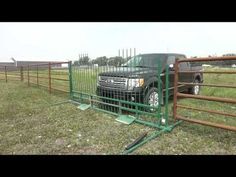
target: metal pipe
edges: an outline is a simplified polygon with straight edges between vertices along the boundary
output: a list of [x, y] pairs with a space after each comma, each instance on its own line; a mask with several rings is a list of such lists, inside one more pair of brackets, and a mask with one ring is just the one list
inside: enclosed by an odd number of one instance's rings
[[165, 89], [166, 87], [165, 91], [166, 89], [165, 94], [165, 122], [166, 120], [165, 125], [168, 126], [168, 116], [169, 118], [168, 113], [168, 106], [169, 92], [169, 88], [168, 90], [169, 86], [169, 67], [170, 66], [166, 65], [166, 71], [165, 80], [166, 78], [165, 83]]
[[193, 95], [189, 94], [177, 93], [177, 97], [188, 98], [198, 99], [202, 100], [215, 101], [229, 103], [236, 103], [236, 100], [227, 98], [214, 97], [210, 96]]
[[39, 81], [38, 78], [39, 80], [38, 71], [38, 64], [37, 66], [37, 85], [39, 85]]
[[178, 115], [175, 117], [180, 120], [183, 120], [189, 122], [198, 124], [205, 125], [209, 126], [223, 129], [232, 131], [236, 131], [236, 127], [225, 125], [220, 124], [216, 123], [214, 123], [206, 121], [201, 120], [191, 119]]
[[29, 73], [29, 64], [28, 67], [28, 71], [27, 69], [28, 77], [28, 86], [30, 86], [30, 82]]
[[236, 71], [180, 71], [177, 73], [198, 73], [213, 74], [236, 74]]
[[179, 64], [181, 62], [194, 62], [209, 61], [217, 61], [232, 60], [236, 60], [236, 57], [234, 56], [228, 56], [226, 57], [212, 57], [208, 58], [210, 57], [195, 58], [190, 58], [186, 59], [178, 60]]
[[20, 67], [20, 71], [21, 81], [23, 81], [24, 80], [23, 75], [23, 66]]
[[69, 64], [69, 76], [68, 74], [69, 80], [69, 86], [70, 98], [74, 97], [73, 96], [73, 92], [72, 94], [73, 89], [72, 80], [72, 61], [71, 61], [67, 64]]
[[210, 110], [203, 109], [197, 108], [192, 107], [183, 105], [177, 105], [178, 108], [189, 109], [199, 111], [211, 113], [216, 114], [227, 116], [236, 117], [236, 114], [226, 113], [218, 111]]
[[7, 84], [7, 68], [6, 70], [7, 66], [5, 66], [5, 80]]
[[48, 66], [48, 72], [49, 86], [49, 92], [51, 95], [51, 63], [49, 61]]
[[177, 109], [177, 100], [178, 86], [177, 88], [178, 84], [178, 79], [179, 65], [178, 67], [179, 63], [176, 59], [176, 61], [174, 65], [174, 69], [175, 67], [174, 72], [175, 70], [174, 77], [174, 91], [173, 106], [173, 116], [175, 121], [176, 121]]
[[231, 88], [236, 88], [236, 86], [229, 85], [225, 85], [213, 84], [207, 84], [193, 83], [179, 82], [178, 83], [178, 84], [185, 85], [197, 85], [201, 86], [216, 87]]

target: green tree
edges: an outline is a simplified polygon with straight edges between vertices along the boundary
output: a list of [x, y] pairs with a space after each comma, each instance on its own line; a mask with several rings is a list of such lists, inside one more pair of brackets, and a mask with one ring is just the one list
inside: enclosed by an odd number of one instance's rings
[[87, 56], [83, 57], [81, 57], [78, 62], [80, 66], [81, 65], [89, 65], [89, 60], [91, 59]]

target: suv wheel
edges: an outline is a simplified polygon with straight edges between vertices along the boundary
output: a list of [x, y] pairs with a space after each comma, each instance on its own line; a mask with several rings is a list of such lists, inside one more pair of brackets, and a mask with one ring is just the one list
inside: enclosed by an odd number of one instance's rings
[[[144, 98], [144, 103], [150, 106], [154, 107], [158, 107], [159, 103], [159, 100], [158, 89], [154, 87], [152, 87], [146, 94]], [[155, 109], [153, 108], [149, 108], [147, 109], [151, 112], [155, 112]]]
[[[200, 91], [200, 86], [197, 84], [195, 85], [191, 88], [190, 87], [190, 92], [188, 93], [195, 95], [199, 95]], [[200, 83], [199, 80], [196, 79], [194, 82], [195, 83]]]

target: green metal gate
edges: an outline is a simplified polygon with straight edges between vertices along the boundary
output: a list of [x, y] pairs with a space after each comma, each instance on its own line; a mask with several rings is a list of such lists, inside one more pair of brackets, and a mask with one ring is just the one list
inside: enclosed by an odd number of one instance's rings
[[[70, 78], [70, 96], [72, 100], [78, 103], [81, 110], [85, 110], [90, 108], [105, 112], [117, 116], [116, 120], [128, 124], [134, 122], [157, 128], [155, 132], [146, 138], [140, 143], [125, 151], [127, 153], [132, 151], [141, 145], [154, 138], [163, 132], [169, 132], [180, 122], [176, 122], [172, 124], [169, 123], [168, 107], [169, 89], [169, 66], [165, 65], [163, 66], [159, 59], [155, 65], [148, 63], [148, 58], [143, 59], [138, 55], [128, 59], [124, 62], [113, 65], [86, 64], [80, 63], [69, 66]], [[145, 80], [150, 80], [147, 84]]]

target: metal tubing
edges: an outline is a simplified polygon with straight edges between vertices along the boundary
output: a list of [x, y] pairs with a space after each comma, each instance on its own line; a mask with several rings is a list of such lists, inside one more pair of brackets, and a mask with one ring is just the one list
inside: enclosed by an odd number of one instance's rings
[[189, 109], [199, 111], [211, 113], [216, 114], [227, 116], [236, 117], [236, 114], [226, 113], [218, 111], [210, 110], [203, 109], [190, 107], [190, 106], [181, 105], [177, 105], [178, 108]]
[[178, 83], [178, 84], [185, 85], [196, 85], [196, 84], [200, 86], [216, 87], [231, 88], [236, 88], [236, 86], [229, 85], [225, 85], [211, 84], [207, 84], [193, 83], [179, 82]]
[[5, 80], [7, 84], [7, 70], [5, 65]]
[[71, 61], [68, 63], [69, 67], [68, 65], [69, 69], [69, 87], [70, 91], [69, 89], [70, 95], [71, 100], [73, 96], [72, 90], [73, 92], [73, 87], [72, 78], [73, 80], [72, 75], [72, 61]]
[[49, 85], [48, 90], [49, 88], [49, 92], [51, 95], [51, 63], [49, 61], [48, 66], [48, 75]]
[[178, 60], [178, 62], [194, 62], [209, 61], [220, 61], [224, 60], [222, 61], [227, 60], [236, 60], [236, 57], [234, 56], [229, 56], [225, 57], [210, 57], [196, 58], [190, 58], [186, 59]]
[[206, 121], [201, 120], [191, 119], [178, 115], [175, 117], [180, 120], [183, 120], [189, 122], [198, 124], [205, 125], [209, 126], [223, 129], [232, 131], [236, 131], [236, 127], [225, 125], [220, 124], [216, 123], [214, 123]]
[[20, 74], [22, 83], [24, 79], [23, 76], [23, 66], [20, 67]]
[[126, 154], [127, 154], [132, 152], [139, 147], [143, 145], [149, 141], [155, 138], [161, 134], [162, 133], [166, 131], [167, 130], [163, 129], [159, 131], [156, 131], [146, 138], [141, 142], [138, 144], [134, 146], [128, 150], [123, 153]]
[[214, 97], [210, 96], [193, 95], [190, 94], [177, 93], [177, 97], [188, 98], [198, 99], [202, 100], [215, 101], [227, 103], [235, 103], [236, 105], [236, 100], [227, 98]]
[[168, 126], [168, 116], [169, 118], [168, 113], [168, 106], [169, 92], [169, 88], [168, 90], [169, 86], [169, 67], [170, 66], [166, 65], [166, 71], [165, 80], [166, 78], [165, 83], [165, 89], [166, 87], [165, 91], [166, 89], [165, 94], [165, 125]]
[[179, 65], [178, 67], [179, 63], [177, 59], [174, 66], [175, 73], [174, 76], [174, 91], [173, 106], [173, 116], [175, 121], [176, 121], [177, 109], [177, 101], [178, 85], [178, 79]]
[[29, 64], [28, 67], [28, 71], [27, 69], [28, 77], [28, 86], [30, 86], [30, 82], [29, 73]]
[[37, 66], [37, 85], [39, 85], [39, 81], [38, 70], [38, 64]]
[[236, 71], [180, 71], [177, 73], [199, 73], [214, 74], [236, 74]]

